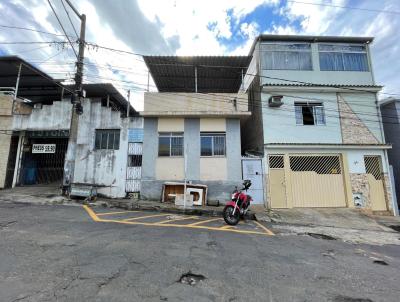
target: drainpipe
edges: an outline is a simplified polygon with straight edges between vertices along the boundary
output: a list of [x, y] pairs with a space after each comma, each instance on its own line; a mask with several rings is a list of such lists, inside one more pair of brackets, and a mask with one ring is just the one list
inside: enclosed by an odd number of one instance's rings
[[130, 90], [128, 90], [127, 99], [128, 97], [127, 112], [127, 119], [129, 117], [130, 107]]
[[15, 88], [13, 97], [12, 108], [12, 113], [14, 113], [14, 107], [17, 97], [19, 87], [20, 77], [21, 75], [22, 63], [19, 64], [17, 79]]
[[24, 141], [25, 136], [25, 132], [23, 130], [19, 135], [17, 150], [15, 166], [14, 171], [12, 184], [12, 188], [14, 188], [16, 186], [18, 178], [20, 166], [21, 166], [22, 149]]

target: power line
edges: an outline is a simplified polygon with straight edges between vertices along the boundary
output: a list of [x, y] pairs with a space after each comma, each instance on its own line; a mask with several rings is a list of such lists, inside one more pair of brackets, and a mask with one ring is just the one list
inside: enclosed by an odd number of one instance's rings
[[356, 10], [371, 12], [374, 12], [390, 14], [395, 14], [400, 15], [400, 12], [398, 11], [381, 10], [375, 9], [365, 8], [346, 6], [337, 5], [325, 3], [319, 3], [307, 2], [295, 0], [287, 0], [287, 2], [294, 3], [304, 4], [308, 5], [319, 6], [331, 7], [338, 8]]
[[64, 4], [64, 2], [65, 1], [61, 0], [62, 5], [66, 13], [70, 23], [75, 33], [77, 39], [79, 39], [79, 36], [75, 27], [70, 17], [69, 13]]
[[74, 52], [76, 57], [79, 58], [77, 53], [73, 45], [64, 28], [54, 8], [50, 1], [51, 0], [47, 0], [59, 24], [61, 28], [64, 33], [64, 34], [72, 48]]
[[0, 27], [12, 29], [16, 29], [30, 31], [45, 34], [56, 36], [60, 36], [64, 37], [65, 36], [64, 34], [60, 34], [44, 31], [30, 28], [24, 27], [15, 26], [0, 24]]

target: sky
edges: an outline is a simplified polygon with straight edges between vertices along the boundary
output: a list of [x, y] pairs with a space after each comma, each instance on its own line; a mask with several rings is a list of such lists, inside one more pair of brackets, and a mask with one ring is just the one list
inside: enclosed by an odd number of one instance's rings
[[[86, 40], [95, 44], [85, 49], [85, 60], [84, 81], [89, 83], [100, 82], [113, 83], [125, 97], [131, 89], [131, 102], [137, 110], [143, 110], [143, 91], [147, 89], [148, 77], [147, 69], [140, 55], [247, 55], [255, 37], [260, 34], [327, 35], [354, 36], [371, 36], [376, 37], [371, 47], [374, 74], [376, 83], [384, 86], [384, 93], [400, 94], [400, 0], [201, 0], [71, 0], [78, 10], [87, 15]], [[0, 55], [18, 55], [48, 73], [54, 78], [69, 81], [73, 78], [76, 56], [68, 44], [36, 44], [32, 42], [67, 41], [59, 24], [47, 0], [1, 0], [0, 5]], [[80, 21], [69, 8], [65, 12], [61, 0], [50, 0], [70, 39], [76, 41], [75, 32], [79, 33]], [[54, 35], [19, 29], [5, 28], [4, 26], [23, 27], [58, 34]], [[137, 55], [105, 50], [94, 45], [103, 46], [134, 53]], [[149, 90], [155, 90], [154, 84], [150, 78]], [[4, 44], [11, 42], [31, 42], [26, 44]]]

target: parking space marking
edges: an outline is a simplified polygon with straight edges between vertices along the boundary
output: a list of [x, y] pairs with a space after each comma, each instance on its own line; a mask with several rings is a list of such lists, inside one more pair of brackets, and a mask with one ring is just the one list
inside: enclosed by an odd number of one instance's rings
[[119, 214], [132, 213], [137, 213], [141, 211], [121, 211], [119, 212], [113, 212], [99, 213], [95, 214], [98, 216], [102, 216], [115, 215]]
[[173, 219], [170, 219], [163, 221], [157, 223], [161, 224], [166, 224], [170, 222], [177, 221], [192, 219], [198, 219], [198, 217], [196, 216], [190, 216], [186, 217], [181, 217]]
[[273, 236], [276, 234], [274, 233], [263, 225], [257, 221], [255, 220], [254, 222], [259, 226], [267, 232], [265, 233], [267, 233], [272, 236]]
[[199, 222], [198, 222], [187, 225], [188, 226], [195, 226], [209, 222], [220, 220], [222, 219], [220, 218], [215, 218], [213, 219], [204, 220]]
[[165, 227], [186, 228], [206, 230], [221, 231], [238, 233], [245, 234], [255, 234], [259, 235], [270, 236], [274, 235], [270, 230], [255, 221], [264, 231], [258, 231], [244, 230], [233, 228], [224, 228], [227, 226], [217, 227], [199, 225], [209, 222], [218, 220], [222, 220], [222, 218], [217, 218], [205, 220], [190, 224], [178, 224], [168, 223], [152, 222], [134, 221], [138, 218], [142, 218], [157, 217], [166, 216], [172, 214], [166, 214], [150, 215], [132, 218], [129, 220], [125, 219], [121, 220], [100, 218], [91, 208], [85, 205], [83, 207], [94, 222], [101, 222], [122, 224], [135, 225], [148, 226]]
[[130, 221], [143, 219], [156, 217], [167, 216], [172, 214], [158, 214], [156, 215], [149, 215], [137, 217], [125, 219], [122, 220], [124, 221]]

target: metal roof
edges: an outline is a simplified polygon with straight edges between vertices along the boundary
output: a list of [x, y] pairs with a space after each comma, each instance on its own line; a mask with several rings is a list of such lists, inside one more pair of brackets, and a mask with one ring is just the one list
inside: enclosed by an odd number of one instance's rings
[[343, 88], [347, 88], [345, 87], [352, 88], [374, 88], [379, 89], [383, 88], [383, 86], [377, 85], [367, 85], [341, 84], [327, 84], [307, 83], [290, 83], [290, 80], [286, 80], [289, 82], [287, 83], [265, 83], [261, 86], [274, 86], [283, 87], [287, 86], [292, 87], [322, 87]]
[[[50, 103], [61, 100], [62, 90], [64, 87], [64, 97], [69, 96], [74, 89], [74, 85], [63, 85], [60, 80], [55, 79], [28, 62], [17, 56], [4, 56], [0, 58], [0, 87], [9, 88], [15, 88], [20, 64], [22, 64], [21, 73], [17, 95], [18, 97], [25, 98], [35, 103]], [[126, 110], [128, 102], [118, 91], [112, 84], [106, 83], [100, 83], [96, 84], [83, 84], [83, 88], [86, 92], [86, 98], [106, 98], [108, 94], [112, 102], [121, 110]], [[130, 113], [137, 113], [130, 104]]]
[[250, 55], [253, 53], [256, 43], [261, 41], [264, 42], [280, 42], [278, 41], [285, 42], [306, 42], [313, 43], [311, 42], [342, 43], [356, 43], [367, 44], [373, 42], [374, 37], [368, 37], [334, 36], [320, 36], [298, 35], [276, 35], [262, 34], [255, 38], [249, 53]]
[[151, 74], [159, 92], [196, 92], [195, 85], [195, 70], [197, 67], [197, 92], [202, 93], [235, 93], [239, 91], [242, 81], [242, 73], [245, 74], [251, 60], [251, 56], [144, 56], [145, 62]]
[[0, 58], [0, 87], [15, 87], [18, 75], [19, 67], [22, 63], [20, 82], [19, 80], [18, 96], [21, 97], [26, 98], [34, 102], [39, 100], [44, 101], [52, 101], [55, 96], [60, 97], [62, 88], [61, 87], [60, 81], [54, 79], [31, 64], [22, 59], [17, 56], [4, 56]]

